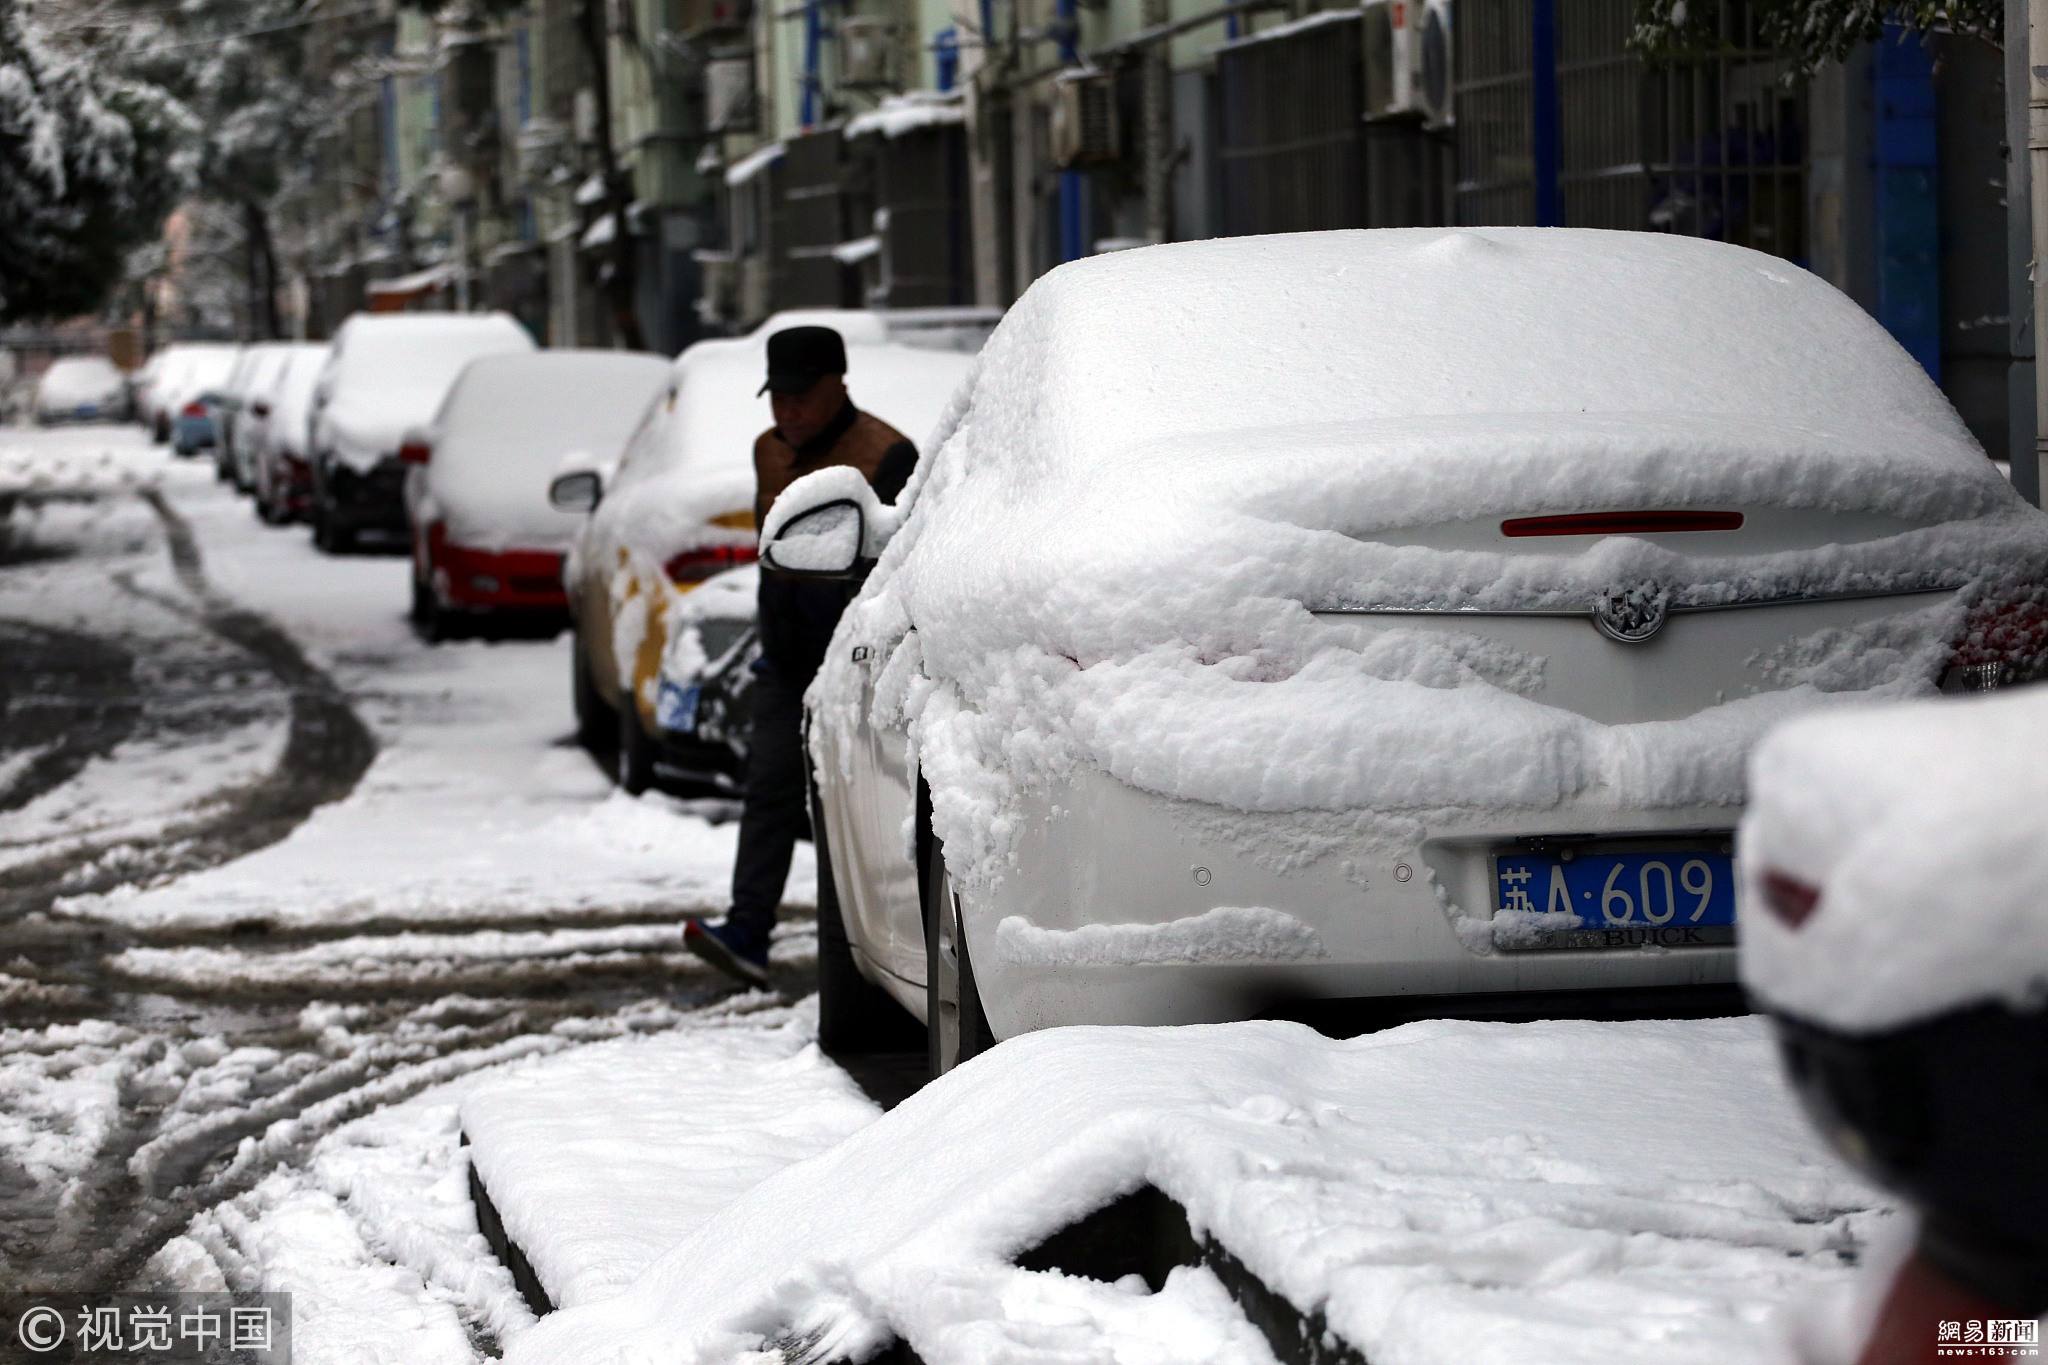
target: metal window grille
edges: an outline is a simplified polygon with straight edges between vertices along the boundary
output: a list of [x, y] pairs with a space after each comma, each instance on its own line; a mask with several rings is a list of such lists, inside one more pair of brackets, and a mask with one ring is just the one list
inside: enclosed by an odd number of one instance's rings
[[[1560, 162], [1558, 180], [1566, 225], [1660, 231], [1725, 240], [1799, 260], [1805, 255], [1806, 93], [1787, 59], [1759, 44], [1753, 7], [1747, 0], [1695, 0], [1711, 6], [1712, 36], [1695, 49], [1652, 63], [1626, 48], [1634, 17], [1634, 0], [1560, 0], [1556, 5]], [[1536, 168], [1531, 147], [1531, 0], [1461, 0], [1456, 27], [1457, 220], [1472, 225], [1534, 222]]]

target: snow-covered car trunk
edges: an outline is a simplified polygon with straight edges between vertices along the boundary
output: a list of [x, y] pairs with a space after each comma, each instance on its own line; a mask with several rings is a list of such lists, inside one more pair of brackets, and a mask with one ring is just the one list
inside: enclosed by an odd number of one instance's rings
[[441, 609], [563, 611], [562, 557], [583, 518], [551, 506], [548, 485], [565, 458], [586, 451], [613, 457], [668, 379], [669, 362], [658, 356], [617, 352], [554, 350], [486, 356], [468, 364], [441, 405], [407, 484], [418, 582]]
[[2048, 523], [2017, 499], [1919, 368], [1852, 302], [1786, 262], [1717, 244], [1618, 233], [1422, 230], [1218, 241], [1122, 253], [1054, 271], [1011, 310], [954, 407], [877, 570], [844, 622], [810, 702], [840, 897], [865, 968], [916, 1010], [928, 1005], [924, 908], [938, 863], [916, 863], [914, 783], [921, 779], [987, 1014], [998, 1036], [1050, 1023], [1224, 1019], [1295, 997], [1674, 985], [1733, 979], [1733, 838], [1748, 747], [1778, 718], [1841, 700], [1931, 693], [1967, 641], [1999, 636], [2048, 556]]

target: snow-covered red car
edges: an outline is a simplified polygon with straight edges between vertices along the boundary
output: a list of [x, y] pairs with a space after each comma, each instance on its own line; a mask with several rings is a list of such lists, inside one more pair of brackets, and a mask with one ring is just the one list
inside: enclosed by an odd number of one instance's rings
[[110, 421], [125, 418], [128, 410], [128, 388], [122, 372], [105, 356], [63, 356], [52, 363], [38, 381], [34, 402], [35, 420], [43, 426], [67, 421]]
[[550, 482], [565, 458], [615, 454], [668, 381], [669, 361], [656, 355], [598, 350], [550, 350], [490, 356], [473, 361], [462, 371], [431, 425], [400, 446], [400, 457], [409, 467], [406, 496], [413, 552], [412, 617], [430, 638], [489, 616], [563, 617], [566, 609], [562, 570], [564, 551], [583, 518], [551, 506]]
[[[659, 674], [674, 611], [684, 595], [718, 573], [755, 559], [753, 445], [772, 420], [767, 397], [758, 394], [766, 369], [766, 335], [698, 342], [674, 361], [669, 386], [618, 455], [598, 458], [555, 479], [552, 495], [558, 507], [591, 512], [572, 544], [565, 575], [576, 636], [574, 693], [580, 735], [617, 755], [620, 784], [632, 791], [645, 790], [664, 755], [656, 712]], [[853, 338], [885, 335], [874, 314], [844, 314], [852, 401], [917, 440], [931, 426], [972, 362], [948, 342], [941, 348]]]
[[1209, 1022], [1307, 1008], [1314, 1002], [1487, 996], [1512, 1009], [1536, 993], [1707, 987], [1735, 979], [1734, 837], [1751, 743], [1781, 717], [1846, 701], [1921, 695], [2037, 673], [2043, 644], [2021, 587], [2048, 565], [2048, 520], [2016, 497], [1921, 368], [1857, 305], [1796, 265], [1726, 244], [1648, 234], [1484, 228], [1323, 233], [1157, 246], [1065, 265], [1036, 282], [999, 327], [899, 506], [883, 509], [843, 470], [812, 473], [782, 494], [763, 528], [767, 563], [832, 574], [879, 554], [809, 694], [810, 740], [832, 872], [820, 913], [826, 1031], [870, 982], [927, 1021], [941, 1066], [999, 1039], [1052, 1024]]
[[398, 449], [406, 433], [430, 422], [458, 375], [471, 360], [487, 355], [530, 352], [538, 348], [523, 327], [507, 313], [351, 315], [335, 333], [326, 366], [316, 388], [311, 434], [313, 485], [311, 517], [316, 545], [330, 554], [347, 550], [364, 531], [402, 533], [408, 526], [404, 500], [405, 470]]

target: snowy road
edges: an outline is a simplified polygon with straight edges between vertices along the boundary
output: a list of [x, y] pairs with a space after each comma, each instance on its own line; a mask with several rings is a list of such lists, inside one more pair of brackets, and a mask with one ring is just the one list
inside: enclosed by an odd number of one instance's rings
[[[435, 1180], [384, 1172], [375, 1198], [315, 1159], [323, 1136], [394, 1104], [410, 1161], [453, 1146], [452, 1110], [434, 1090], [496, 1061], [775, 1003], [765, 996], [735, 1001], [678, 949], [677, 916], [717, 905], [732, 858], [730, 812], [659, 796], [625, 799], [569, 740], [566, 639], [425, 646], [405, 626], [406, 562], [391, 554], [322, 559], [300, 531], [266, 528], [212, 479], [210, 462], [177, 462], [130, 427], [0, 433], [0, 505], [21, 493], [0, 534], [0, 1039], [0, 1281], [40, 1287], [111, 1288], [150, 1280], [314, 1283], [364, 1312], [382, 1296], [437, 1306], [422, 1329], [448, 1350], [402, 1336], [419, 1313], [392, 1316], [394, 1359], [474, 1358], [519, 1312], [500, 1271], [476, 1256], [459, 1198], [435, 1200]], [[776, 947], [795, 987], [814, 941], [800, 912]], [[415, 1237], [393, 1244], [388, 1199], [410, 1189]], [[435, 1207], [448, 1212], [446, 1246], [435, 1242]], [[793, 886], [809, 902], [808, 863]]]

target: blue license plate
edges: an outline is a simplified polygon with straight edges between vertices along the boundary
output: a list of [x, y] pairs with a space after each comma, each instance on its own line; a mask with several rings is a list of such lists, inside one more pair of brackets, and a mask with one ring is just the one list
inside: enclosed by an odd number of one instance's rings
[[1515, 948], [1689, 947], [1730, 944], [1735, 938], [1735, 879], [1732, 857], [1716, 848], [1668, 851], [1612, 852], [1562, 850], [1533, 853], [1500, 853], [1494, 858], [1497, 945]]
[[663, 678], [658, 684], [656, 700], [656, 719], [658, 727], [670, 733], [684, 735], [693, 734], [696, 728], [698, 702], [701, 695], [701, 686], [696, 684], [680, 685]]

